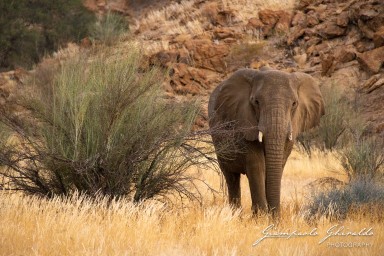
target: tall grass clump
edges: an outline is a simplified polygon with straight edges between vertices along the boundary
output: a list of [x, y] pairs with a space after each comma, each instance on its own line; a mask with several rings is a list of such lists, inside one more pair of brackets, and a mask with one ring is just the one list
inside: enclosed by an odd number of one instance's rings
[[118, 41], [118, 40], [121, 35], [129, 30], [129, 26], [127, 20], [121, 15], [110, 12], [102, 16], [90, 29], [90, 33], [92, 38], [100, 41], [105, 44], [109, 46]]
[[348, 175], [349, 180], [364, 179], [368, 179], [381, 180], [384, 176], [384, 152], [383, 154], [384, 143], [380, 139], [368, 138], [361, 137], [353, 142], [351, 146], [346, 148], [341, 151], [341, 162], [344, 172]]
[[34, 83], [20, 101], [24, 110], [17, 113], [10, 113], [3, 108], [0, 121], [12, 134], [13, 139], [0, 149], [0, 165], [6, 166], [0, 172], [3, 182], [2, 187], [11, 190], [21, 190], [29, 194], [51, 197], [57, 195], [67, 196], [75, 192], [91, 196], [102, 195], [114, 197], [126, 196], [137, 202], [151, 198], [166, 198], [170, 194], [191, 197], [196, 196], [190, 189], [193, 184], [192, 178], [185, 173], [189, 166], [201, 163], [204, 152], [197, 145], [190, 131], [200, 108], [196, 102], [176, 102], [165, 98], [162, 90], [163, 72], [155, 68], [144, 71], [139, 68], [142, 61], [141, 52], [133, 45], [129, 52], [121, 53], [106, 49], [92, 56], [84, 54], [63, 63], [56, 74], [52, 74], [50, 83], [39, 83], [50, 79], [38, 79], [38, 72]]
[[348, 127], [348, 119], [351, 112], [347, 99], [343, 97], [343, 93], [341, 89], [338, 88], [334, 85], [327, 87], [322, 87], [322, 94], [325, 102], [326, 110], [326, 114], [322, 118], [318, 130], [320, 141], [324, 143], [324, 147], [330, 150], [334, 149], [337, 145], [338, 141], [340, 137]]

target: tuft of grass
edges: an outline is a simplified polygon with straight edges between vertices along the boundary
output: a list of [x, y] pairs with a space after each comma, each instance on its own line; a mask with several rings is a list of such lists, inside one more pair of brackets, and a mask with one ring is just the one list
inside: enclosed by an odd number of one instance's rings
[[379, 180], [383, 178], [384, 174], [384, 157], [383, 150], [384, 144], [382, 140], [375, 138], [364, 138], [360, 137], [360, 138], [354, 141], [350, 146], [346, 148], [341, 151], [341, 163], [344, 171], [348, 176], [349, 180], [360, 179], [374, 179]]
[[36, 73], [35, 83], [20, 102], [26, 110], [22, 113], [2, 112], [0, 121], [15, 135], [16, 142], [7, 144], [0, 149], [0, 164], [4, 166], [0, 173], [8, 182], [6, 188], [12, 190], [21, 190], [29, 194], [51, 197], [57, 195], [67, 196], [76, 192], [92, 196], [103, 195], [114, 197], [127, 197], [137, 202], [151, 198], [166, 199], [170, 193], [181, 197], [197, 198], [191, 190], [194, 186], [191, 178], [186, 172], [188, 167], [202, 163], [201, 156], [204, 160], [204, 149], [197, 146], [191, 132], [195, 118], [199, 111], [199, 102], [179, 102], [167, 100], [162, 89], [162, 82], [164, 75], [159, 69], [153, 68], [144, 72], [140, 68], [142, 54], [133, 44], [129, 51], [124, 53], [117, 53], [109, 49], [104, 49], [94, 55], [81, 54], [63, 63], [56, 74], [42, 72], [43, 78], [39, 79], [40, 73]]
[[90, 34], [92, 38], [97, 40], [109, 46], [119, 41], [119, 37], [120, 37], [129, 30], [129, 26], [127, 20], [122, 16], [115, 13], [109, 12], [103, 16], [94, 24], [90, 28]]
[[347, 99], [343, 98], [343, 94], [342, 90], [334, 85], [330, 87], [322, 87], [322, 93], [325, 103], [326, 109], [326, 113], [321, 119], [320, 126], [319, 124], [318, 132], [320, 139], [324, 144], [325, 148], [330, 150], [334, 149], [337, 145], [340, 137], [348, 127], [348, 120], [349, 116], [352, 111], [349, 106]]
[[359, 178], [361, 179], [356, 179], [344, 186], [337, 186], [325, 191], [318, 191], [314, 190], [311, 195], [309, 204], [304, 208], [306, 212], [306, 219], [312, 221], [320, 219], [323, 215], [331, 220], [337, 220], [344, 219], [355, 211], [360, 208], [375, 208], [382, 209], [384, 206], [384, 185], [376, 181], [369, 179]]

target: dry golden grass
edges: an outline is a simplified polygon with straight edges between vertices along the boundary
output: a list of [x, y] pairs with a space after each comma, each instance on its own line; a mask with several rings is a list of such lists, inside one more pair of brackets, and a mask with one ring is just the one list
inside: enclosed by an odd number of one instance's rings
[[[317, 226], [318, 236], [286, 239], [266, 239], [256, 246], [251, 245], [262, 236], [262, 230], [272, 223], [268, 216], [251, 217], [250, 200], [246, 178], [242, 178], [244, 210], [234, 212], [225, 204], [224, 195], [218, 195], [215, 201], [210, 193], [204, 197], [203, 207], [193, 202], [182, 208], [180, 205], [167, 206], [154, 202], [148, 202], [140, 206], [136, 206], [127, 201], [112, 202], [109, 206], [105, 199], [100, 199], [94, 202], [81, 198], [45, 200], [4, 193], [0, 194], [0, 255], [270, 255], [382, 255], [384, 247], [384, 223], [366, 211], [358, 211], [349, 215], [347, 219], [339, 224], [352, 231], [359, 231], [363, 228], [373, 228], [374, 236], [364, 237], [333, 237], [319, 245], [319, 241], [326, 236], [326, 231], [337, 223], [331, 223], [326, 219], [321, 219]], [[279, 232], [309, 232], [316, 227], [308, 225], [300, 212], [300, 208], [304, 201], [304, 197], [290, 195], [289, 191], [305, 192], [307, 183], [317, 178], [336, 174], [328, 170], [339, 170], [339, 164], [332, 154], [314, 153], [312, 160], [294, 151], [287, 165], [283, 180], [283, 199], [280, 222], [278, 228]], [[214, 187], [220, 189], [220, 177], [213, 172], [203, 171], [202, 178]], [[352, 246], [363, 242], [372, 245], [368, 247], [335, 248], [338, 242], [347, 242], [346, 246]]]

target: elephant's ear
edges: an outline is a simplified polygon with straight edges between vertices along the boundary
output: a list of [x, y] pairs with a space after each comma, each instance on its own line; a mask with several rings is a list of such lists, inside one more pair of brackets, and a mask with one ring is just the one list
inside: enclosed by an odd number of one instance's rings
[[258, 118], [254, 108], [250, 103], [250, 96], [252, 89], [252, 83], [259, 72], [251, 69], [242, 69], [235, 72], [232, 76], [222, 83], [218, 93], [216, 103], [214, 107], [216, 113], [221, 121], [234, 123], [236, 128], [240, 130], [243, 133], [246, 140], [253, 141], [257, 139], [257, 122]]
[[293, 73], [294, 81], [297, 85], [298, 101], [298, 106], [293, 119], [294, 132], [296, 135], [300, 133], [308, 130], [320, 124], [320, 118], [325, 114], [323, 97], [322, 96], [317, 82], [309, 75], [304, 73], [298, 72]]

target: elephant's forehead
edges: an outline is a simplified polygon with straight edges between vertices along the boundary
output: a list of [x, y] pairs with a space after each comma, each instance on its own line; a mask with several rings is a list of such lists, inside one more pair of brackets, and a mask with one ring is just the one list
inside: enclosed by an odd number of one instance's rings
[[290, 90], [291, 79], [290, 79], [289, 75], [283, 72], [275, 71], [269, 71], [264, 74], [260, 80], [255, 82], [262, 88], [259, 89], [263, 90], [267, 90], [280, 91]]
[[290, 75], [287, 73], [279, 71], [267, 71], [263, 76], [264, 83], [266, 83], [276, 85], [289, 84], [290, 79]]

